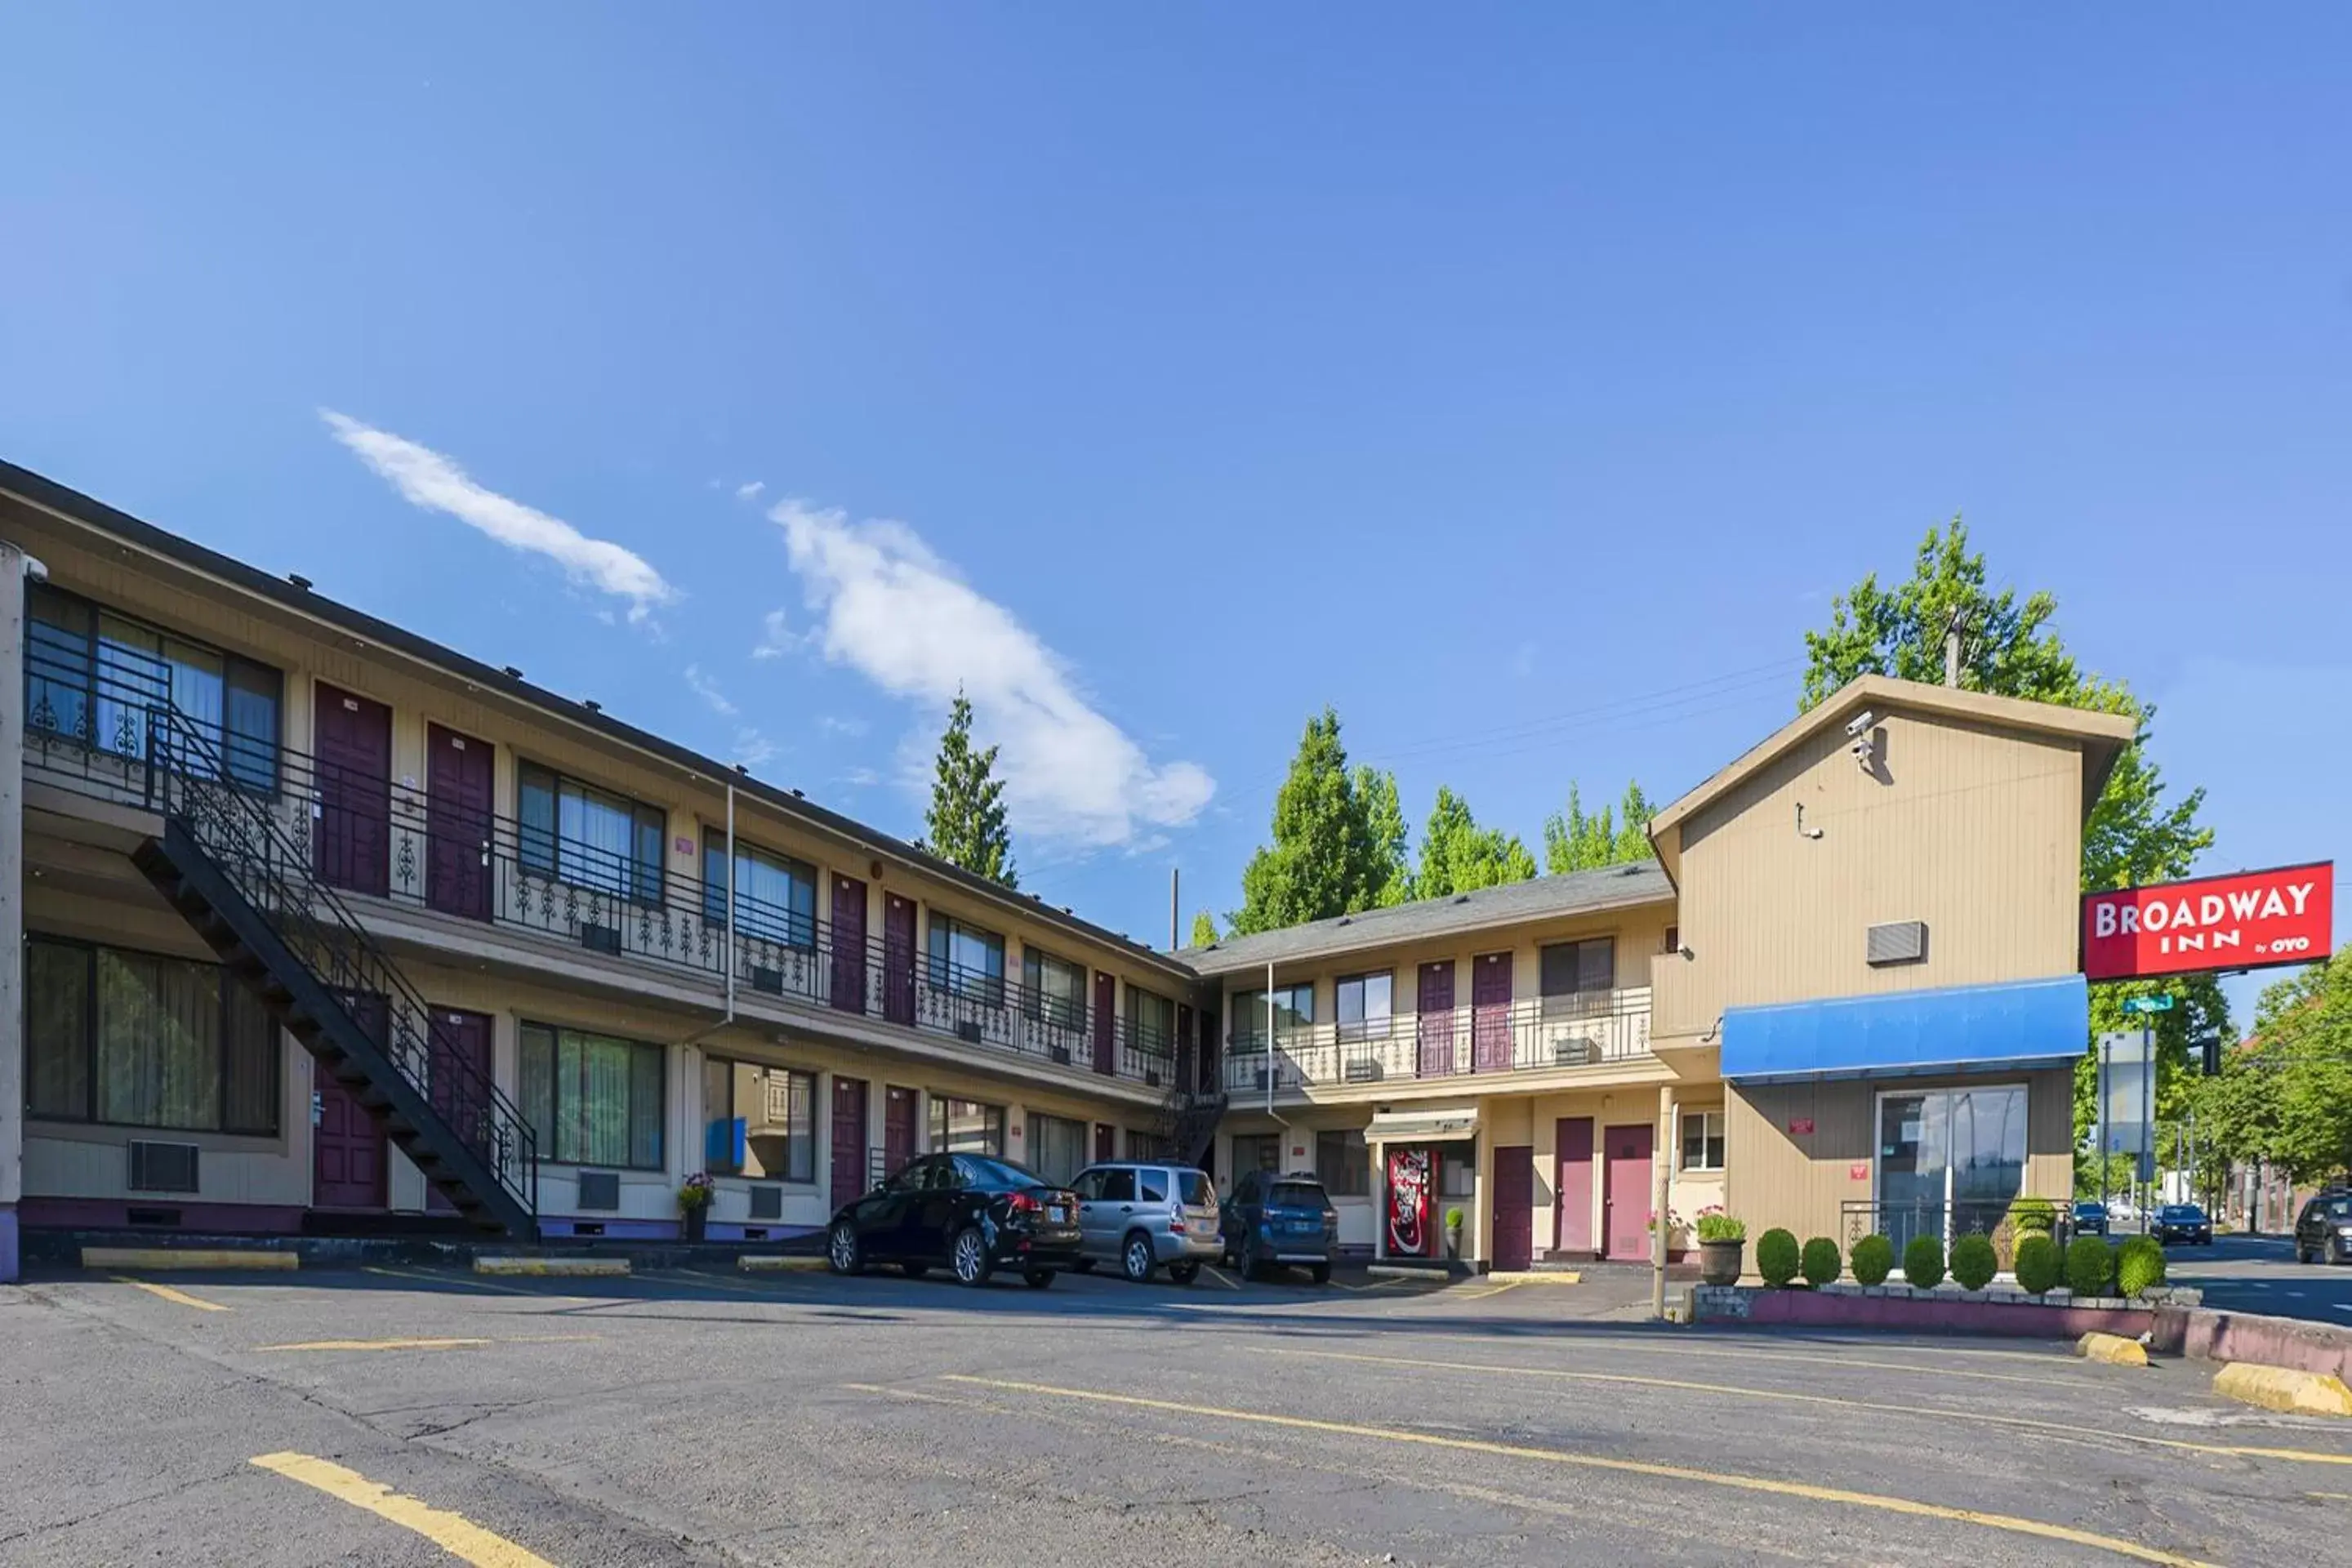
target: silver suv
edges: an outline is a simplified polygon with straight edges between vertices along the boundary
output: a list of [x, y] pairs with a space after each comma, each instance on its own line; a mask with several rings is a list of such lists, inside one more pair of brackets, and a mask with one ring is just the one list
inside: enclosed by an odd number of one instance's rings
[[1145, 1162], [1098, 1163], [1081, 1172], [1069, 1184], [1079, 1199], [1080, 1269], [1090, 1268], [1095, 1261], [1116, 1262], [1126, 1278], [1139, 1283], [1149, 1279], [1159, 1266], [1165, 1265], [1173, 1282], [1188, 1285], [1197, 1275], [1203, 1261], [1218, 1258], [1222, 1251], [1218, 1202], [1211, 1178], [1198, 1169]]

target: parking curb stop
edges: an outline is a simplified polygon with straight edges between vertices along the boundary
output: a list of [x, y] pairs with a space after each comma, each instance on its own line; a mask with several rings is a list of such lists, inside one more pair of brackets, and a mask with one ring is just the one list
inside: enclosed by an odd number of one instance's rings
[[2275, 1411], [2290, 1414], [2352, 1417], [2352, 1389], [2336, 1376], [2255, 1363], [2231, 1363], [2221, 1368], [2214, 1375], [2211, 1388], [2216, 1394]]
[[817, 1272], [825, 1270], [829, 1266], [824, 1258], [814, 1257], [762, 1255], [743, 1255], [738, 1258], [738, 1268], [745, 1272]]
[[2092, 1331], [2083, 1334], [2076, 1343], [2074, 1353], [2088, 1360], [2112, 1364], [2145, 1367], [2148, 1363], [2145, 1347], [2139, 1341], [2110, 1333]]
[[632, 1268], [626, 1258], [557, 1258], [510, 1256], [477, 1256], [472, 1264], [476, 1275], [497, 1276], [614, 1278], [631, 1276]]
[[83, 1247], [80, 1254], [80, 1266], [85, 1268], [151, 1270], [179, 1269], [286, 1271], [299, 1269], [299, 1257], [292, 1251], [233, 1248], [160, 1247]]

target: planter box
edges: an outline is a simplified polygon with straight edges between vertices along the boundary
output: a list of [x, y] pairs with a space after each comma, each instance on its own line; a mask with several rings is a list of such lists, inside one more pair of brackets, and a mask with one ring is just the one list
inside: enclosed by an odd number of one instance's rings
[[1793, 1326], [1872, 1328], [1900, 1331], [1932, 1331], [2072, 1340], [2093, 1331], [2135, 1339], [2150, 1329], [2157, 1313], [2147, 1306], [2102, 1299], [2096, 1303], [2057, 1300], [1969, 1299], [1957, 1290], [1918, 1292], [1891, 1285], [1853, 1294], [1741, 1286], [1696, 1288], [1693, 1294], [1694, 1321], [1738, 1321]]

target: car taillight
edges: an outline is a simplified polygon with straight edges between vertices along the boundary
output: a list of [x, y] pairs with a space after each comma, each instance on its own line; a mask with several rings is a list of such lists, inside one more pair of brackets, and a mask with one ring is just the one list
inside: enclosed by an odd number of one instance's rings
[[1034, 1195], [1023, 1192], [1016, 1192], [1006, 1194], [1007, 1212], [1012, 1214], [1031, 1213], [1042, 1213], [1044, 1205]]
[[1171, 1208], [1170, 1215], [1169, 1227], [1171, 1234], [1182, 1235], [1187, 1233], [1188, 1227], [1182, 1210], [1179, 1208]]

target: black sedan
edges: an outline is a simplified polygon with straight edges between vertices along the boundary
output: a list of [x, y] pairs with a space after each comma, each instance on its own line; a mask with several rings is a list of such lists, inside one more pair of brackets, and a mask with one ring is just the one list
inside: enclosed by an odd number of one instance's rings
[[998, 1268], [1017, 1269], [1031, 1289], [1048, 1286], [1055, 1271], [1074, 1267], [1081, 1256], [1076, 1197], [1014, 1163], [982, 1153], [940, 1153], [916, 1159], [869, 1194], [840, 1208], [828, 1226], [827, 1260], [836, 1274], [857, 1274], [870, 1263], [898, 1264], [910, 1277], [919, 1277], [934, 1265], [946, 1265], [966, 1286], [984, 1285]]
[[2159, 1207], [2150, 1226], [2150, 1234], [2160, 1243], [2179, 1243], [2210, 1246], [2213, 1241], [2210, 1220], [2200, 1206], [2190, 1205], [2167, 1205]]
[[2074, 1233], [2079, 1236], [2105, 1236], [2109, 1226], [2107, 1209], [2104, 1204], [2084, 1201], [2074, 1205], [2073, 1214]]

